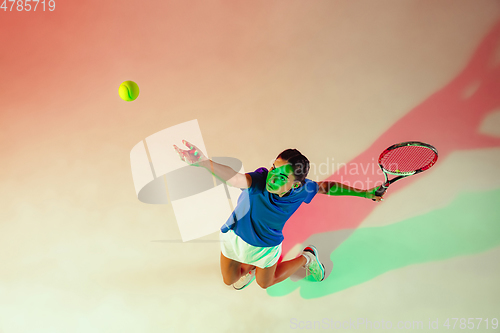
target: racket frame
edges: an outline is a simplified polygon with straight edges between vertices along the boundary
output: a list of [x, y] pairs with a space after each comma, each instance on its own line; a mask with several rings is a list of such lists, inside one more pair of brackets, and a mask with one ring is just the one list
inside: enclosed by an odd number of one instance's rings
[[[409, 141], [392, 145], [383, 151], [380, 155], [378, 161], [379, 166], [384, 174], [385, 180], [383, 184], [375, 191], [375, 196], [382, 196], [387, 190], [390, 185], [399, 180], [406, 177], [420, 173], [428, 169], [434, 165], [438, 158], [438, 152], [436, 148], [432, 145], [417, 141]], [[415, 146], [424, 147], [432, 150], [435, 154], [433, 161], [425, 166], [417, 170], [409, 172], [401, 173], [403, 172], [393, 172], [385, 169], [382, 165], [381, 160], [389, 151], [406, 146]], [[390, 180], [388, 180], [387, 174], [395, 175], [398, 176]]]

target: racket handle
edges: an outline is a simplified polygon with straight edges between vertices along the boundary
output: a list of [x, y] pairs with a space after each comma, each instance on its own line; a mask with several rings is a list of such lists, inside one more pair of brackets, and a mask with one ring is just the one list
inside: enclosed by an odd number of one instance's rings
[[[381, 196], [387, 191], [389, 183], [388, 185], [384, 184], [382, 185], [375, 191], [375, 195], [377, 196]], [[371, 200], [375, 201], [377, 200], [373, 199]]]

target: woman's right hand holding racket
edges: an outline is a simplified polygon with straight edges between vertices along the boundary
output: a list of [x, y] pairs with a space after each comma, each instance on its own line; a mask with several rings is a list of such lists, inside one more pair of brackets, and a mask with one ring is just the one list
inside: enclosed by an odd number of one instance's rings
[[190, 149], [188, 150], [183, 150], [181, 149], [175, 145], [173, 145], [180, 158], [187, 163], [194, 166], [200, 166], [200, 163], [209, 159], [204, 155], [200, 149], [185, 140], [181, 141]]
[[379, 188], [379, 186], [366, 190], [366, 198], [371, 199], [374, 201], [379, 202], [384, 201], [383, 196], [385, 193], [379, 196], [376, 193]]

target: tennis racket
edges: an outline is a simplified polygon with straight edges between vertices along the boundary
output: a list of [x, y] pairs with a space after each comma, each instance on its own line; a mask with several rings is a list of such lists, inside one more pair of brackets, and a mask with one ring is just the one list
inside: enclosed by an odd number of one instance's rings
[[[407, 177], [427, 170], [434, 165], [438, 157], [438, 153], [436, 148], [429, 144], [414, 141], [395, 144], [389, 147], [381, 153], [378, 162], [379, 165], [384, 174], [385, 182], [376, 190], [375, 195], [378, 196], [382, 196], [391, 184], [399, 180]], [[388, 174], [398, 176], [388, 181]]]

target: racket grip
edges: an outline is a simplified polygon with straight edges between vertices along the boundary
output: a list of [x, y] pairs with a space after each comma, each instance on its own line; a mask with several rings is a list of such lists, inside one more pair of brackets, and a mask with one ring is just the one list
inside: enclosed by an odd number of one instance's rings
[[[387, 191], [388, 185], [382, 184], [384, 185], [382, 185], [375, 191], [375, 195], [377, 196], [381, 196]], [[375, 201], [377, 200], [373, 199], [371, 200]]]

